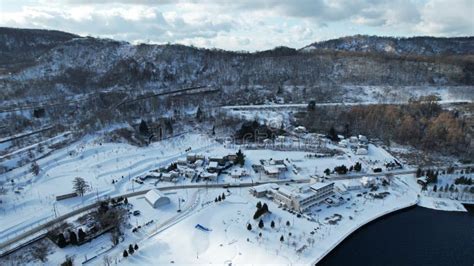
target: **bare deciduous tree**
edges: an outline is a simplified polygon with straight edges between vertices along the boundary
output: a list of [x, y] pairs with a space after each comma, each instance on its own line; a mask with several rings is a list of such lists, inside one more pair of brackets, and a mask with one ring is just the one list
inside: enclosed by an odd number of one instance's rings
[[83, 196], [84, 194], [90, 187], [84, 179], [80, 177], [76, 177], [73, 182], [73, 186], [74, 190], [78, 195]]

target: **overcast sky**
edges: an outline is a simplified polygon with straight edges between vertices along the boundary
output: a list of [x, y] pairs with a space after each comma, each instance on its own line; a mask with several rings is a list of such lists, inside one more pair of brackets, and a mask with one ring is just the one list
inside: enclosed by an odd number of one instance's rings
[[105, 37], [129, 41], [133, 43], [145, 42], [154, 43], [173, 43], [192, 44], [199, 47], [215, 47], [230, 50], [246, 50], [251, 51], [269, 49], [280, 45], [299, 48], [317, 41], [357, 34], [392, 36], [409, 36], [422, 35], [445, 36], [474, 36], [474, 0], [286, 0], [163, 0], [159, 1], [145, 0], [128, 1], [124, 0], [0, 0], [0, 25], [10, 27], [55, 29], [85, 35]]

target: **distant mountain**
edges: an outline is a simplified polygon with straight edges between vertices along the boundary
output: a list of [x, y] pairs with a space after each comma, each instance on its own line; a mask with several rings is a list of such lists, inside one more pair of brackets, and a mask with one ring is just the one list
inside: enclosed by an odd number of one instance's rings
[[418, 37], [404, 38], [384, 37], [360, 35], [355, 35], [331, 40], [313, 43], [301, 49], [303, 51], [323, 50], [342, 51], [377, 53], [382, 53], [400, 55], [432, 56], [437, 55], [459, 55], [474, 54], [474, 37], [439, 38], [433, 37]]
[[213, 49], [202, 49], [180, 45], [134, 45], [114, 40], [79, 36], [58, 31], [0, 28], [0, 85], [2, 89], [0, 100], [48, 98], [58, 95], [71, 96], [99, 91], [112, 91], [118, 88], [127, 88], [131, 91], [156, 91], [202, 85], [223, 88], [227, 96], [214, 99], [225, 103], [245, 102], [264, 102], [270, 98], [283, 97], [275, 94], [285, 86], [293, 86], [300, 90], [284, 96], [288, 100], [296, 102], [314, 98], [335, 99], [331, 97], [342, 93], [335, 88], [346, 85], [395, 86], [467, 86], [472, 86], [474, 82], [473, 38], [444, 38], [418, 37], [402, 39], [382, 37], [356, 36], [337, 39], [313, 44], [299, 50], [285, 47], [255, 53], [235, 52]]

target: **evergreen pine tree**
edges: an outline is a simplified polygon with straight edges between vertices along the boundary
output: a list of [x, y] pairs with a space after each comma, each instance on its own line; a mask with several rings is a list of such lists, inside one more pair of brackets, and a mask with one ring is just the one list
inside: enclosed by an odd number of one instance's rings
[[257, 201], [256, 208], [259, 209], [262, 207], [262, 203], [259, 201], [258, 203]]
[[78, 231], [78, 236], [79, 242], [83, 242], [86, 236], [86, 235], [82, 228], [81, 227]]
[[128, 257], [128, 253], [127, 250], [124, 250], [123, 252], [123, 256], [124, 258]]
[[281, 235], [280, 240], [280, 242], [284, 242], [284, 237], [285, 236]]
[[275, 223], [272, 219], [271, 224], [271, 228], [274, 228], [275, 227]]
[[139, 249], [137, 248], [139, 248], [137, 244], [135, 244], [134, 249], [137, 250]]
[[147, 123], [143, 120], [141, 120], [141, 122], [139, 126], [139, 132], [144, 135], [148, 135], [149, 133], [149, 129]]
[[237, 158], [236, 159], [236, 163], [241, 164], [239, 165], [244, 166], [245, 162], [245, 156], [240, 149], [239, 149], [237, 153], [236, 154]]
[[134, 249], [132, 245], [130, 244], [128, 249], [128, 253], [131, 255], [133, 255], [134, 251]]
[[329, 131], [328, 137], [332, 140], [334, 141], [338, 141], [339, 140], [336, 132], [334, 128], [335, 127], [331, 127]]
[[258, 225], [260, 229], [263, 229], [264, 225], [263, 219], [262, 221], [261, 218]]
[[69, 242], [74, 245], [77, 245], [78, 241], [76, 233], [73, 231], [69, 231]]
[[421, 168], [418, 168], [416, 172], [416, 177], [418, 178], [422, 176], [422, 172]]
[[222, 200], [226, 200], [224, 199], [226, 198], [224, 193], [222, 193], [222, 198], [221, 196]]
[[250, 223], [247, 225], [247, 230], [251, 231], [252, 229], [252, 227]]
[[63, 234], [64, 233], [59, 233], [57, 239], [57, 244], [60, 248], [64, 248], [67, 245], [66, 240]]

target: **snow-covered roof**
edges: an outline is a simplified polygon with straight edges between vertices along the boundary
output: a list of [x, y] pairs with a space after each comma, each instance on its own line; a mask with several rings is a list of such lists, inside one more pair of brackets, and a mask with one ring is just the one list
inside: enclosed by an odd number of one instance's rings
[[145, 198], [151, 203], [153, 204], [159, 199], [166, 196], [162, 192], [156, 189], [152, 189], [145, 194]]
[[290, 190], [285, 187], [280, 187], [278, 190], [279, 193], [289, 198], [292, 197], [296, 197], [298, 194], [293, 191]]
[[361, 184], [358, 180], [352, 179], [350, 180], [346, 180], [342, 182], [343, 184], [346, 188], [355, 187], [360, 187], [361, 185]]
[[213, 161], [209, 163], [209, 168], [217, 168], [218, 167], [218, 163], [215, 161]]
[[334, 184], [333, 182], [329, 183], [316, 183], [310, 186], [312, 188], [310, 189], [317, 190], [318, 190], [325, 187], [330, 186]]
[[256, 186], [250, 189], [258, 193], [264, 192], [272, 189], [276, 189], [280, 187], [276, 184], [272, 183], [267, 183], [269, 184], [264, 184]]
[[264, 166], [264, 169], [266, 173], [271, 174], [276, 174], [280, 173], [280, 171], [277, 167], [273, 165], [274, 166]]
[[204, 178], [217, 178], [217, 173], [210, 173], [206, 171], [205, 171], [201, 173], [201, 177]]

